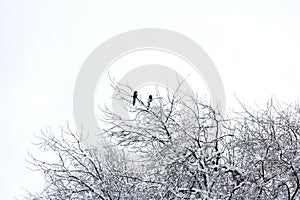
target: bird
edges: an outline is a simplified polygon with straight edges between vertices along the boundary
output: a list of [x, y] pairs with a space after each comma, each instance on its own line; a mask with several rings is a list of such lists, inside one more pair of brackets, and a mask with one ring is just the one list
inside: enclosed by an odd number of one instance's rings
[[147, 107], [149, 110], [150, 104], [152, 101], [153, 100], [152, 95], [149, 95], [148, 101], [148, 105]]
[[138, 92], [136, 91], [134, 91], [133, 98], [133, 107], [135, 105], [138, 94]]

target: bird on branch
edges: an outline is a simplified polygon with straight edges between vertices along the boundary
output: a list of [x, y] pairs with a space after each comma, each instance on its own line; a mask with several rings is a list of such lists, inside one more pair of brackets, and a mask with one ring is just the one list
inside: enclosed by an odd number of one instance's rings
[[133, 98], [133, 107], [135, 105], [138, 94], [138, 92], [136, 91], [134, 91]]
[[150, 105], [150, 104], [152, 101], [153, 100], [152, 95], [149, 95], [147, 108], [149, 109]]

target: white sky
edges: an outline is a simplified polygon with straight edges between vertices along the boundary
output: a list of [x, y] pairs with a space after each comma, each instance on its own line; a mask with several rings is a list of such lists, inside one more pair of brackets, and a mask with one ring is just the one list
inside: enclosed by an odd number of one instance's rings
[[169, 29], [183, 34], [195, 41], [206, 51], [217, 67], [223, 82], [228, 107], [236, 107], [234, 93], [244, 102], [251, 106], [255, 103], [263, 105], [273, 94], [280, 100], [287, 102], [298, 100], [300, 88], [299, 80], [300, 68], [300, 2], [296, 0], [242, 1], [238, 0], [218, 1], [214, 0], [205, 2], [197, 0], [184, 1], [164, 0], [142, 1], [138, 0], [118, 1], [71, 1], [53, 0], [49, 1], [29, 0], [25, 1], [17, 0], [2, 0], [0, 4], [0, 121], [0, 131], [2, 138], [0, 142], [0, 160], [1, 164], [0, 177], [0, 199], [10, 199], [23, 193], [23, 187], [32, 191], [41, 187], [41, 177], [27, 170], [25, 160], [26, 152], [31, 146], [30, 141], [34, 140], [34, 136], [47, 126], [55, 128], [73, 120], [72, 111], [73, 91], [76, 78], [82, 64], [89, 54], [100, 44], [111, 37], [120, 33], [134, 29], [151, 27]]

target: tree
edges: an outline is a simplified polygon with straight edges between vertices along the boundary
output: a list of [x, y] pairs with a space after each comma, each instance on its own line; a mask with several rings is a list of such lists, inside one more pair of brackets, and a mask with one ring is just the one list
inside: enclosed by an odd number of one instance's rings
[[299, 152], [300, 110], [297, 104], [283, 108], [270, 102], [266, 109], [251, 111], [241, 104], [243, 111], [230, 118], [225, 119], [215, 109], [191, 95], [182, 93], [179, 86], [175, 92], [166, 91], [167, 96], [163, 98], [158, 93], [149, 107], [142, 102], [138, 105], [132, 106], [132, 90], [127, 86], [115, 85], [116, 97], [132, 113], [133, 119], [126, 119], [107, 109], [102, 111], [105, 115], [104, 121], [107, 125], [101, 134], [111, 139], [116, 144], [102, 148], [87, 146], [78, 136], [69, 129], [63, 130], [60, 138], [52, 134], [46, 133], [42, 134], [39, 145], [45, 149], [54, 152], [57, 157], [54, 162], [46, 162], [31, 156], [31, 164], [35, 169], [43, 172], [45, 176], [45, 190], [40, 194], [34, 195], [30, 193], [29, 198], [44, 199], [198, 199], [294, 199], [300, 198], [299, 189]]
[[300, 165], [299, 161], [300, 155], [300, 143], [299, 139], [300, 129], [300, 110], [298, 104], [294, 104], [288, 105], [282, 108], [279, 103], [275, 103], [271, 99], [266, 108], [251, 112], [243, 105], [243, 112], [239, 113], [233, 125], [229, 130], [234, 136], [229, 148], [229, 163], [239, 170], [238, 175], [240, 182], [232, 191], [233, 197], [241, 199], [250, 197], [254, 199], [299, 199], [300, 195], [299, 191], [300, 187], [299, 177], [300, 169]]

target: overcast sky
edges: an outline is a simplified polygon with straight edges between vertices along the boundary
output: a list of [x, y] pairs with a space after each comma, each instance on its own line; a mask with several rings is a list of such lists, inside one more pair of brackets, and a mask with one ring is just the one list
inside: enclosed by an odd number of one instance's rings
[[0, 108], [0, 131], [2, 138], [0, 142], [1, 181], [0, 190], [0, 199], [11, 199], [15, 196], [22, 194], [24, 188], [32, 191], [41, 187], [41, 177], [27, 170], [25, 159], [28, 149], [32, 146], [30, 142], [34, 140], [34, 136], [47, 126], [55, 128], [73, 120], [72, 112], [74, 83], [81, 66], [89, 54], [101, 43], [113, 36], [132, 29], [145, 28], [160, 28], [172, 30], [185, 35], [199, 44], [207, 53], [216, 65], [223, 82], [228, 107], [236, 107], [235, 93], [241, 101], [249, 105], [257, 104], [264, 105], [270, 97], [275, 96], [281, 101], [293, 102], [298, 100], [300, 88], [299, 80], [300, 68], [300, 2], [296, 0], [248, 1], [201, 1], [197, 0], [183, 1], [166, 0], [162, 1], [143, 1], [139, 0], [131, 1], [71, 1], [53, 0], [49, 1], [29, 0], [25, 1], [17, 0], [5, 0], [0, 2]]

